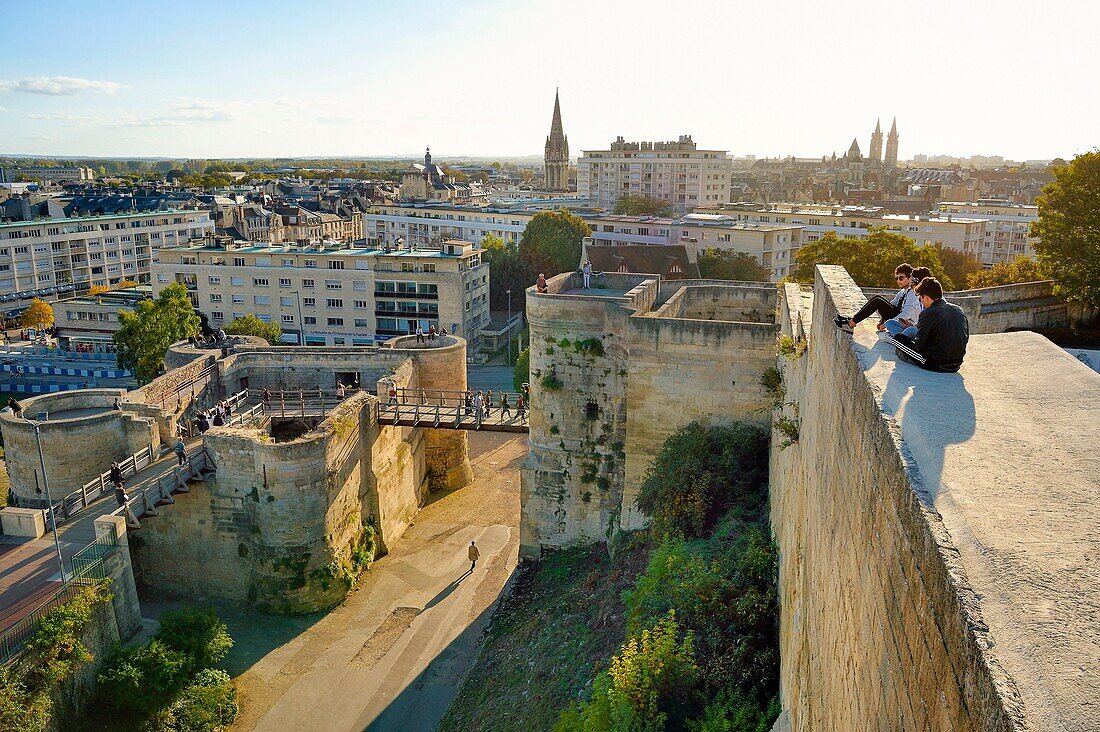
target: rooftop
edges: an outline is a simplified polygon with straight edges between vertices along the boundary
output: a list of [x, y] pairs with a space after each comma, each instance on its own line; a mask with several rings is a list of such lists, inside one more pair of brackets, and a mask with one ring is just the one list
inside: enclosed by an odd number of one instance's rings
[[60, 218], [42, 218], [29, 221], [0, 222], [0, 228], [6, 228], [23, 227], [39, 225], [58, 225], [70, 223], [95, 223], [118, 220], [131, 219], [137, 217], [154, 217], [178, 214], [204, 214], [209, 216], [209, 212], [196, 210], [169, 209], [149, 211], [137, 211], [114, 215], [94, 215]]
[[358, 246], [364, 242], [356, 242], [351, 245], [334, 248], [328, 247], [287, 245], [265, 243], [241, 242], [228, 247], [224, 244], [210, 245], [199, 240], [181, 245], [162, 247], [160, 252], [222, 252], [279, 255], [293, 254], [325, 257], [329, 256], [350, 257], [414, 257], [455, 258], [479, 251], [477, 247], [464, 247], [460, 254], [449, 254], [441, 249], [400, 249], [392, 247], [387, 252], [385, 248]]

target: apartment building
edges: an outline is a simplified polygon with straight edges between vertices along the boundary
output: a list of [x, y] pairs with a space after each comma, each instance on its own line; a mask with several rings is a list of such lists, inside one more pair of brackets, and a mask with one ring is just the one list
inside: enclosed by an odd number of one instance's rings
[[213, 232], [213, 224], [207, 211], [182, 211], [167, 210], [117, 215], [38, 219], [0, 223], [0, 300], [5, 310], [25, 305], [33, 298], [55, 299], [60, 295], [87, 289], [93, 285], [112, 285], [124, 280], [146, 283], [151, 281], [151, 264], [160, 249], [189, 243]]
[[480, 245], [469, 241], [449, 240], [434, 248], [349, 246], [340, 244], [307, 246], [231, 241], [219, 236], [163, 250], [154, 266], [154, 292], [178, 281], [185, 284], [197, 309], [206, 314], [215, 327], [252, 313], [265, 322], [280, 324], [286, 342], [314, 345], [372, 345], [394, 336], [414, 333], [418, 325], [426, 330], [433, 324], [467, 339], [476, 349], [481, 330], [488, 322], [489, 269], [481, 260]]
[[14, 182], [20, 177], [52, 183], [94, 181], [95, 173], [91, 168], [83, 167], [26, 167], [24, 168], [0, 168], [0, 183], [9, 183]]
[[[607, 246], [684, 245], [693, 264], [703, 248], [725, 249], [752, 254], [765, 266], [772, 267], [775, 261], [783, 271], [774, 278], [784, 276], [789, 249], [801, 246], [803, 227], [785, 223], [741, 222], [731, 215], [691, 214], [680, 217], [631, 216], [595, 213], [589, 210], [575, 211], [591, 227], [593, 244]], [[368, 242], [376, 246], [404, 241], [415, 247], [423, 247], [450, 237], [479, 242], [487, 235], [497, 236], [507, 242], [518, 243], [527, 224], [543, 206], [492, 207], [450, 206], [432, 204], [414, 205], [377, 206], [365, 215], [365, 226]]]
[[1030, 223], [1038, 219], [1038, 206], [1017, 204], [1001, 199], [980, 199], [976, 202], [941, 202], [937, 209], [939, 216], [955, 217], [959, 216], [983, 218], [989, 220], [978, 258], [987, 266], [1013, 259], [1020, 256], [1035, 257], [1038, 238], [1030, 235]]
[[116, 290], [92, 296], [87, 295], [64, 299], [53, 304], [55, 319], [56, 335], [61, 349], [79, 352], [91, 352], [114, 353], [113, 334], [121, 328], [118, 317], [121, 312], [132, 312], [139, 302], [152, 296], [152, 289], [150, 285], [141, 286]]
[[879, 208], [867, 206], [837, 206], [806, 204], [776, 204], [768, 206], [738, 203], [698, 209], [697, 213], [725, 214], [743, 222], [770, 224], [776, 223], [803, 227], [802, 240], [791, 239], [789, 251], [776, 250], [773, 260], [773, 276], [783, 277], [791, 271], [795, 251], [803, 244], [819, 240], [827, 232], [831, 231], [841, 238], [865, 238], [871, 228], [880, 227], [905, 235], [920, 245], [941, 245], [945, 247], [977, 255], [982, 250], [988, 221], [984, 218], [948, 215], [904, 215], [886, 214]]
[[618, 199], [625, 196], [642, 196], [669, 201], [678, 213], [685, 213], [697, 207], [714, 205], [729, 201], [732, 181], [732, 161], [725, 150], [700, 150], [689, 135], [681, 135], [676, 142], [627, 142], [620, 136], [605, 150], [585, 150], [578, 162], [578, 195], [587, 199], [590, 205], [613, 211]]

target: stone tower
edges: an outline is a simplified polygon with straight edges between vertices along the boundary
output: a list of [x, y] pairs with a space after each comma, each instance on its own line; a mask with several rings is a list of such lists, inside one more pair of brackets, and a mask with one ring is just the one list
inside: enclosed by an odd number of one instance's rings
[[890, 169], [897, 168], [898, 152], [898, 134], [896, 124], [896, 117], [895, 117], [888, 135], [885, 150], [885, 167]]
[[554, 107], [550, 134], [546, 139], [544, 156], [545, 172], [545, 186], [548, 191], [568, 191], [569, 150], [567, 138], [563, 132], [558, 94], [556, 89]]
[[876, 126], [871, 138], [868, 158], [873, 162], [878, 163], [882, 162], [883, 144], [883, 135], [880, 124], [880, 120], [876, 120]]

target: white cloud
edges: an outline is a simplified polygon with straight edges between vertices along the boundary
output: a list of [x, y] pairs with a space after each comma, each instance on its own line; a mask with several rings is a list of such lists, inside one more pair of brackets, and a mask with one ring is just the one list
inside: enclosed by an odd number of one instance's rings
[[71, 95], [83, 92], [97, 92], [111, 94], [129, 87], [119, 82], [90, 80], [76, 77], [57, 76], [53, 77], [40, 77], [15, 81], [0, 80], [0, 91], [11, 91], [25, 93], [49, 95]]
[[36, 120], [62, 121], [71, 122], [91, 122], [96, 120], [96, 117], [63, 113], [49, 113], [47, 114], [33, 113], [25, 115], [27, 119]]

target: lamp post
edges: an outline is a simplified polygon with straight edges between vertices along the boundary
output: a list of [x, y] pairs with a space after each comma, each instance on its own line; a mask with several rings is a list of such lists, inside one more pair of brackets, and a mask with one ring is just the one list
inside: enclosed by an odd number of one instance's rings
[[506, 365], [511, 365], [511, 329], [510, 325], [511, 315], [511, 289], [506, 290], [507, 296], [507, 311], [506, 330], [507, 340], [506, 361]]
[[35, 434], [43, 481], [48, 503], [48, 508], [59, 566], [62, 582], [66, 581], [65, 569], [57, 530], [55, 513], [47, 475], [40, 435], [40, 424], [25, 417], [25, 421], [33, 427]]

